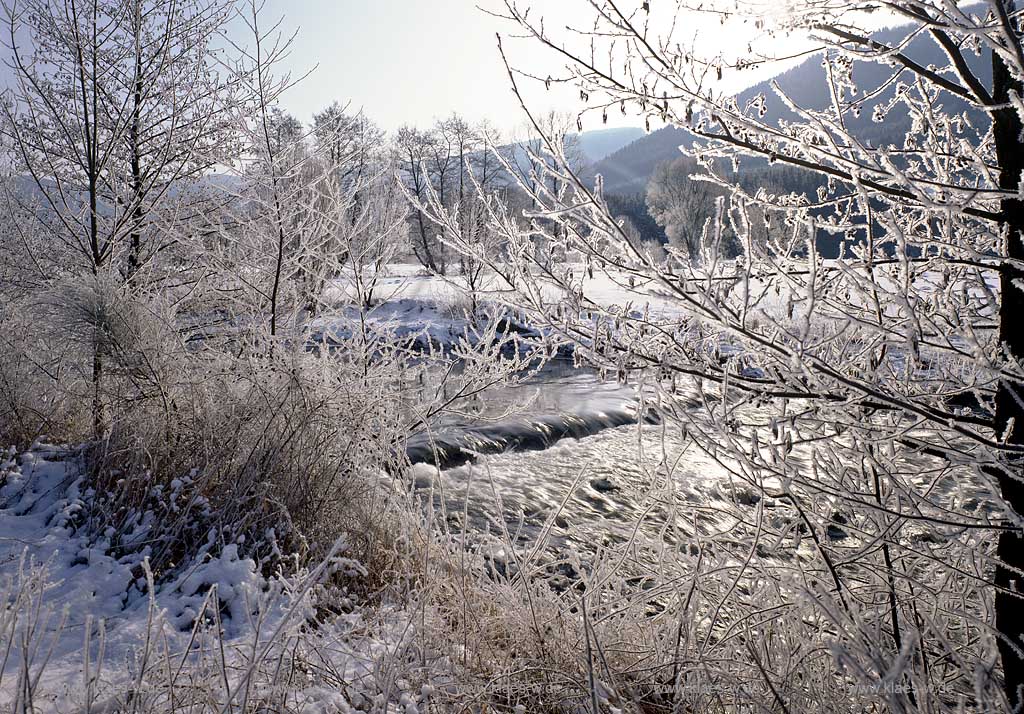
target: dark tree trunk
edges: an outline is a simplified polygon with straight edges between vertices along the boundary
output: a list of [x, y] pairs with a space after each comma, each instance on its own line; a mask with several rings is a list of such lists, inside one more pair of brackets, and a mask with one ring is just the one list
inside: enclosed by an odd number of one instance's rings
[[93, 435], [95, 440], [102, 440], [108, 435], [110, 428], [108, 412], [103, 393], [103, 358], [101, 338], [98, 333], [93, 350], [92, 371], [91, 380], [93, 393], [92, 397]]
[[141, 235], [143, 219], [143, 185], [141, 165], [141, 118], [143, 86], [141, 50], [138, 46], [140, 29], [136, 28], [135, 80], [133, 86], [133, 102], [132, 123], [130, 133], [132, 189], [132, 196], [134, 203], [132, 210], [132, 225], [128, 263], [128, 279], [132, 278], [141, 266]]
[[438, 265], [430, 249], [429, 242], [429, 235], [427, 227], [424, 220], [422, 211], [417, 210], [417, 216], [419, 236], [421, 241], [422, 255], [417, 256], [422, 264], [431, 272], [437, 274], [439, 271]]
[[[1024, 541], [1019, 530], [1004, 530], [999, 537], [995, 604], [996, 624], [1000, 637], [998, 644], [1004, 671], [1005, 689], [1012, 705], [1020, 707], [1024, 690], [1024, 660], [1017, 650], [1024, 650], [1024, 600], [1019, 593], [1024, 593]], [[1001, 206], [1003, 229], [1006, 233], [1006, 257], [1012, 259], [1001, 264], [999, 338], [1007, 354], [1017, 359], [1024, 358], [1024, 332], [1020, 319], [1024, 312], [1024, 292], [1019, 286], [1024, 284], [1024, 274], [1013, 261], [1024, 261], [1024, 203], [1016, 198], [1003, 200]], [[993, 132], [1001, 171], [1000, 188], [1017, 192], [1024, 163], [1024, 148], [1021, 141], [1022, 125], [1016, 110], [1008, 106], [993, 111]], [[1024, 412], [1018, 400], [1024, 396], [1024, 385], [1015, 382], [1001, 381], [996, 394], [996, 421], [999, 436], [1005, 436], [1009, 444], [1024, 444]], [[1024, 483], [1021, 479], [1023, 462], [1018, 457], [1008, 457], [998, 476], [1002, 497], [1017, 515], [1024, 516]], [[1002, 59], [993, 53], [993, 100], [1000, 104], [1008, 103], [1010, 92], [1022, 93], [1021, 82], [1014, 78]], [[1014, 0], [1006, 0], [1007, 11], [1012, 13]]]

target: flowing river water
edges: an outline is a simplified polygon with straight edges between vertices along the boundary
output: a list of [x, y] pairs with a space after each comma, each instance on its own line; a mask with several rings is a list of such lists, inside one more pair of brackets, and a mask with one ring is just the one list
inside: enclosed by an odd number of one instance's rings
[[492, 551], [501, 568], [505, 568], [508, 549], [543, 550], [556, 560], [567, 552], [583, 554], [584, 560], [601, 550], [619, 550], [641, 541], [646, 550], [654, 543], [682, 550], [696, 548], [701, 531], [728, 529], [733, 519], [725, 514], [724, 498], [735, 505], [737, 497], [751, 507], [760, 498], [744, 486], [731, 483], [726, 470], [685, 438], [678, 426], [658, 420], [640, 402], [636, 386], [603, 380], [592, 371], [555, 363], [525, 383], [494, 396], [484, 414], [501, 412], [510, 405], [526, 403], [526, 408], [509, 417], [456, 420], [408, 444], [416, 491], [427, 496], [453, 533], [498, 545]]
[[[756, 511], [762, 511], [766, 526], [777, 532], [789, 532], [797, 543], [805, 531], [791, 508], [736, 478], [727, 467], [698, 448], [683, 432], [678, 420], [659, 421], [641, 402], [637, 386], [602, 380], [595, 372], [555, 362], [523, 384], [491, 394], [479, 417], [453, 420], [428, 435], [421, 435], [407, 445], [415, 486], [455, 536], [489, 547], [499, 572], [512, 565], [511, 550], [546, 554], [548, 562], [564, 563], [568, 553], [586, 562], [599, 552], [625, 558], [639, 553], [632, 569], [640, 578], [660, 548], [693, 554], [710, 538], [736, 552], [750, 550]], [[838, 548], [854, 547], [858, 539], [847, 524], [853, 514], [837, 502], [834, 520], [820, 535]], [[922, 482], [919, 487], [967, 496], [985, 511], [992, 509], [979, 485]], [[807, 449], [799, 449], [790, 456], [790, 464], [806, 472], [813, 457]], [[795, 550], [767, 548], [759, 556], [791, 558]], [[566, 586], [577, 574], [568, 568]], [[495, 417], [511, 407], [514, 415]], [[804, 539], [802, 550], [809, 548], [810, 539]], [[903, 530], [916, 531], [914, 523]]]

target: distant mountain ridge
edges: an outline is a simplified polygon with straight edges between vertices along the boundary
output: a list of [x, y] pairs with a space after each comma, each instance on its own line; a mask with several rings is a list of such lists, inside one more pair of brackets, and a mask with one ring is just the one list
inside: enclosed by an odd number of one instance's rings
[[[679, 157], [681, 145], [691, 145], [696, 137], [686, 129], [669, 125], [641, 137], [594, 163], [593, 173], [602, 175], [606, 194], [631, 194], [645, 191], [647, 183], [658, 164]], [[770, 84], [774, 80], [798, 107], [822, 110], [831, 102], [820, 53], [773, 78], [754, 85], [736, 96], [741, 109], [761, 93], [765, 98], [764, 122], [776, 125], [781, 121], [798, 118], [775, 93]], [[910, 127], [910, 118], [906, 112], [894, 111], [887, 116], [884, 123], [874, 123], [869, 106], [858, 116], [846, 115], [847, 126], [860, 140], [879, 145], [886, 142], [900, 142]], [[891, 68], [872, 62], [854, 61], [853, 78], [861, 92], [876, 89], [891, 76]], [[908, 55], [922, 65], [946, 66], [948, 60], [941, 48], [925, 35], [921, 35], [905, 49]], [[991, 64], [988, 57], [969, 55], [967, 60], [984, 84], [991, 83]], [[942, 100], [948, 111], [978, 113], [961, 99], [945, 93]], [[896, 28], [876, 33], [875, 38], [884, 43], [897, 41], [903, 37], [907, 28]], [[896, 91], [894, 83], [873, 100], [873, 105], [889, 101]]]
[[685, 129], [672, 125], [668, 125], [639, 138], [594, 164], [591, 171], [595, 175], [600, 174], [603, 179], [605, 193], [625, 195], [644, 192], [647, 183], [658, 164], [675, 158], [681, 155], [679, 147], [693, 141], [694, 135]]
[[646, 131], [639, 127], [625, 127], [623, 128], [612, 128], [586, 131], [576, 135], [580, 149], [590, 163], [596, 163], [604, 159], [644, 136]]

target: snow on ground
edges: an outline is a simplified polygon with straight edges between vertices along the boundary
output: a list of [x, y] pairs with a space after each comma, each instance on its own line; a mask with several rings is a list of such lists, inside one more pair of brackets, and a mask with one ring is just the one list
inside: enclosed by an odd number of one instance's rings
[[[429, 695], [429, 688], [399, 678], [400, 669], [391, 666], [414, 631], [409, 615], [385, 609], [333, 616], [314, 632], [301, 627], [316, 614], [317, 589], [325, 569], [287, 579], [267, 580], [233, 543], [206, 553], [149, 596], [144, 567], [146, 547], [122, 557], [112, 554], [107, 538], [89, 541], [80, 521], [93, 494], [86, 489], [80, 459], [72, 449], [38, 445], [23, 453], [5, 452], [0, 459], [0, 591], [8, 606], [0, 615], [0, 650], [8, 649], [0, 671], [0, 705], [19, 712], [28, 688], [37, 711], [85, 711], [90, 705], [113, 711], [134, 690], [153, 701], [200, 682], [214, 712], [227, 700], [222, 682], [238, 697], [248, 689], [253, 700], [276, 683], [263, 671], [276, 662], [286, 647], [315, 651], [319, 666], [310, 668], [306, 681], [288, 695], [298, 711], [372, 711], [386, 701], [406, 701], [409, 714]], [[359, 570], [358, 564], [339, 556], [331, 561], [329, 568]], [[223, 639], [204, 626], [194, 631], [197, 620], [208, 625], [218, 623]], [[178, 667], [173, 680], [165, 664]]]
[[[0, 706], [13, 704], [23, 689], [19, 670], [26, 669], [41, 686], [36, 698], [67, 710], [82, 705], [84, 699], [122, 696], [145, 662], [156, 658], [151, 643], [159, 641], [171, 660], [212, 677], [220, 671], [232, 694], [240, 692], [281, 643], [271, 644], [270, 634], [284, 632], [289, 643], [308, 648], [319, 659], [296, 696], [303, 702], [295, 710], [370, 711], [391, 700], [411, 714], [430, 697], [432, 674], [410, 679], [398, 663], [415, 630], [412, 615], [385, 607], [331, 616], [327, 624], [300, 632], [300, 626], [316, 614], [318, 572], [286, 579], [266, 579], [251, 560], [240, 555], [238, 545], [217, 543], [212, 533], [206, 550], [150, 595], [145, 570], [147, 519], [137, 520], [134, 533], [117, 535], [140, 546], [121, 556], [111, 547], [112, 533], [89, 539], [82, 522], [93, 500], [74, 449], [37, 445], [28, 451], [0, 458], [0, 595], [13, 605], [0, 615], [0, 648], [11, 645], [13, 654], [0, 668]], [[506, 505], [538, 529], [568, 495], [571, 499], [555, 530], [596, 540], [618, 531], [661, 496], [697, 500], [708, 495], [692, 489], [721, 475], [718, 466], [689, 452], [681, 473], [661, 473], [656, 463], [624, 465], [622, 455], [637, 445], [637, 427], [620, 427], [601, 436], [565, 441], [544, 452], [484, 457], [475, 464], [449, 472], [454, 501], [468, 498], [472, 485], [490, 492], [495, 479]], [[450, 345], [472, 327], [459, 279], [428, 276], [413, 265], [392, 265], [379, 277], [370, 310], [357, 310], [346, 297], [349, 280], [334, 281], [328, 294], [346, 313], [317, 325], [326, 336], [344, 336], [361, 324], [402, 337], [426, 338], [433, 344]], [[584, 279], [584, 294], [603, 304], [624, 304], [672, 319], [679, 314], [671, 299], [655, 296], [650, 289], [598, 273]], [[583, 381], [572, 399], [599, 399], [598, 407], [625, 399], [620, 389], [595, 390], [592, 382]], [[498, 528], [482, 494], [476, 496], [481, 509], [469, 515]], [[208, 633], [193, 636], [197, 621], [223, 630], [223, 640]], [[212, 665], [209, 654], [224, 644], [227, 664]], [[428, 467], [418, 468], [419, 481], [432, 483], [439, 474]], [[329, 567], [360, 568], [342, 558]], [[576, 485], [583, 464], [588, 468], [585, 480]], [[646, 428], [643, 435], [656, 438], [658, 428]], [[96, 662], [105, 664], [97, 678]], [[172, 491], [186, 485], [174, 481]]]
[[[420, 265], [402, 263], [386, 265], [380, 273], [374, 291], [375, 305], [385, 307], [406, 301], [433, 306], [439, 318], [460, 314], [468, 303], [468, 293], [464, 279], [456, 275], [440, 276], [427, 273]], [[632, 304], [633, 308], [642, 311], [646, 306], [657, 314], [676, 315], [680, 312], [676, 299], [667, 295], [654, 284], [631, 281], [629, 276], [612, 272], [595, 271], [592, 276], [588, 275], [583, 265], [566, 265], [582, 286], [585, 297], [604, 305], [619, 305]], [[505, 283], [492, 275], [484, 279], [478, 293], [484, 300], [514, 304], [513, 294], [509, 292]], [[334, 281], [324, 295], [328, 302], [340, 303], [352, 301], [351, 276], [345, 276]], [[549, 287], [544, 298], [554, 301], [561, 297], [554, 287]]]
[[359, 308], [352, 296], [352, 277], [336, 279], [325, 292], [325, 300], [337, 308], [331, 317], [318, 319], [314, 324], [314, 330], [325, 336], [329, 341], [347, 339], [359, 330], [365, 329], [370, 333], [380, 334], [384, 333], [426, 345], [450, 345], [458, 341], [471, 327], [467, 314], [465, 298], [458, 281], [425, 274], [418, 266], [407, 264], [388, 265], [374, 283], [373, 304], [367, 308]]
[[[338, 343], [364, 330], [368, 335], [387, 335], [423, 348], [434, 347], [449, 348], [465, 337], [472, 343], [479, 327], [471, 318], [472, 299], [463, 279], [457, 275], [440, 276], [427, 273], [420, 265], [403, 263], [384, 266], [379, 273], [362, 276], [363, 282], [373, 282], [372, 305], [360, 308], [354, 292], [355, 277], [350, 274], [334, 280], [325, 291], [325, 301], [335, 307], [329, 315], [313, 322], [314, 336]], [[627, 276], [597, 272], [590, 278], [581, 264], [569, 267], [583, 284], [585, 297], [600, 306], [627, 306], [634, 314], [674, 322], [683, 315], [676, 301], [652, 284], [632, 284]], [[516, 297], [499, 278], [493, 275], [485, 278], [476, 294], [479, 307], [510, 319], [514, 329], [527, 329]], [[554, 303], [562, 297], [554, 286], [545, 286], [545, 299]]]
[[[348, 321], [361, 317], [376, 327], [388, 326], [403, 335], [425, 334], [442, 343], [464, 332], [467, 326], [466, 311], [470, 303], [464, 279], [457, 275], [440, 276], [430, 274], [418, 264], [400, 263], [384, 266], [377, 276], [374, 292], [374, 305], [363, 314], [352, 306], [352, 275], [334, 280], [325, 295], [327, 301], [345, 307]], [[639, 280], [623, 272], [601, 269], [589, 274], [582, 264], [565, 264], [565, 268], [580, 287], [585, 300], [605, 308], [628, 308], [636, 315], [647, 315], [650, 319], [671, 322], [681, 319], [685, 312], [679, 299], [660, 282]], [[804, 314], [803, 291], [799, 284], [780, 284], [780, 290], [767, 289], [764, 280], [751, 280], [746, 287], [760, 310], [774, 319], [793, 320]], [[500, 279], [492, 275], [483, 279], [478, 295], [481, 302], [513, 309], [518, 307], [516, 294]], [[850, 271], [857, 273], [861, 282], [866, 279], [861, 268], [843, 268], [837, 260], [827, 260], [821, 265], [834, 279], [852, 280]], [[914, 287], [925, 292], [935, 289], [935, 277], [925, 274], [916, 276]], [[899, 282], [877, 273], [874, 278], [884, 290], [899, 290]], [[555, 287], [546, 284], [543, 298], [553, 303], [563, 297]], [[738, 276], [732, 288], [734, 297], [738, 298], [744, 285]], [[849, 299], [853, 307], [864, 304], [861, 296], [852, 295]], [[889, 310], [898, 311], [898, 305], [892, 305]], [[792, 310], [792, 317], [783, 317]], [[989, 288], [998, 289], [994, 282]]]

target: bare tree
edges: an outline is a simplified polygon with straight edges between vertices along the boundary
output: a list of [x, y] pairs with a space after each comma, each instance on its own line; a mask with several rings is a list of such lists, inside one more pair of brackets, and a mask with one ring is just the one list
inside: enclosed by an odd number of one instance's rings
[[[401, 128], [396, 139], [396, 147], [403, 184], [415, 204], [422, 207], [433, 201], [459, 215], [460, 233], [480, 235], [479, 226], [473, 222], [479, 220], [482, 214], [471, 205], [477, 200], [477, 189], [490, 193], [501, 186], [505, 169], [495, 155], [498, 135], [490, 125], [472, 126], [462, 117], [455, 115], [438, 122], [428, 133], [409, 128]], [[423, 266], [435, 274], [445, 275], [447, 268], [446, 245], [438, 237], [438, 228], [427, 213], [416, 211], [413, 217], [413, 251]], [[460, 274], [467, 275], [468, 265], [463, 257], [459, 264]]]
[[[170, 4], [143, 0], [91, 0], [60, 5], [44, 0], [3, 4], [14, 84], [3, 104], [3, 132], [13, 148], [18, 166], [34, 187], [22, 200], [38, 205], [33, 215], [47, 235], [63, 250], [77, 257], [79, 269], [100, 283], [134, 276], [144, 263], [168, 245], [157, 238], [163, 216], [198, 210], [185, 204], [194, 197], [181, 189], [217, 161], [225, 133], [225, 111], [229, 103], [229, 89], [212, 69], [211, 48], [231, 6], [219, 0], [184, 0]], [[100, 311], [93, 310], [92, 376], [95, 432], [98, 437], [110, 430], [103, 395], [105, 329]]]
[[[406, 189], [407, 194], [415, 209], [428, 216], [437, 233], [439, 242], [457, 251], [459, 270], [458, 277], [448, 279], [470, 299], [467, 315], [474, 323], [483, 316], [482, 298], [497, 276], [489, 266], [506, 258], [499, 233], [492, 228], [491, 217], [500, 205], [504, 205], [508, 199], [507, 192], [495, 188], [493, 180], [499, 173], [489, 173], [487, 167], [489, 162], [484, 156], [492, 152], [488, 146], [480, 144], [481, 153], [472, 162], [477, 165], [468, 170], [460, 200], [450, 205], [443, 203], [439, 192], [430, 187], [422, 200]], [[464, 250], [464, 246], [474, 246], [473, 250]], [[499, 165], [494, 159], [492, 164]]]
[[699, 254], [705, 224], [714, 212], [716, 198], [724, 191], [706, 182], [693, 180], [691, 176], [696, 170], [696, 163], [686, 157], [680, 157], [658, 165], [647, 186], [647, 205], [652, 216], [665, 231], [669, 244], [684, 255], [694, 258]]
[[[501, 243], [488, 224], [486, 207], [482, 204], [489, 199], [505, 198], [503, 168], [495, 154], [501, 141], [494, 128], [486, 124], [479, 127], [472, 127], [460, 117], [454, 116], [441, 124], [439, 129], [450, 136], [459, 167], [457, 189], [448, 204], [460, 235], [459, 244], [474, 244], [497, 260], [501, 253]], [[470, 314], [475, 320], [481, 308], [479, 301], [481, 293], [488, 279], [488, 271], [485, 264], [473, 258], [472, 253], [458, 252], [459, 273], [470, 300]], [[438, 205], [445, 205], [439, 191], [430, 196]]]
[[[324, 159], [340, 167], [336, 178], [344, 187], [366, 182], [390, 159], [384, 155], [385, 133], [361, 111], [350, 115], [344, 107], [335, 102], [314, 116], [314, 133], [319, 151]], [[353, 217], [358, 212], [361, 199], [357, 194]]]
[[[174, 210], [195, 213], [206, 209], [199, 197], [187, 191], [187, 184], [205, 174], [233, 150], [227, 111], [233, 98], [230, 86], [210, 68], [213, 46], [232, 9], [232, 3], [215, 0], [176, 0], [170, 3], [147, 0], [121, 0], [120, 9], [127, 17], [126, 39], [131, 50], [124, 66], [116, 65], [117, 83], [130, 97], [128, 112], [130, 117], [124, 159], [131, 169], [128, 195], [111, 197], [124, 204], [131, 217], [126, 274], [132, 277], [162, 246], [143, 244], [143, 235], [160, 229], [162, 204], [174, 204]], [[181, 206], [183, 196], [193, 205]]]
[[97, 0], [60, 8], [49, 2], [33, 0], [4, 6], [11, 51], [10, 67], [17, 82], [4, 106], [5, 132], [47, 210], [40, 218], [47, 221], [54, 238], [80, 254], [90, 271], [98, 272], [117, 259], [125, 263], [127, 272], [135, 272], [143, 261], [141, 240], [151, 213], [172, 202], [176, 188], [212, 167], [229, 149], [226, 112], [231, 102], [226, 82], [211, 71], [212, 44], [230, 12], [230, 2], [186, 0], [169, 4], [139, 0]]
[[[425, 202], [433, 185], [433, 177], [429, 171], [427, 162], [433, 153], [431, 146], [434, 140], [430, 133], [425, 133], [410, 127], [402, 127], [398, 132], [395, 140], [399, 171], [403, 183], [418, 202]], [[415, 256], [426, 269], [435, 274], [444, 274], [445, 264], [443, 257], [443, 246], [436, 242], [430, 220], [422, 211], [416, 211], [410, 219], [413, 223], [412, 236], [412, 249]]]
[[[1024, 305], [1019, 184], [1022, 166], [1020, 102], [1024, 63], [1017, 4], [996, 0], [972, 8], [925, 0], [886, 3], [887, 22], [905, 26], [882, 34], [864, 19], [874, 3], [798, 2], [773, 31], [809, 31], [820, 43], [825, 107], [801, 106], [778, 87], [742, 106], [716, 89], [714, 80], [767, 58], [706, 56], [684, 43], [682, 13], [702, 11], [726, 21], [736, 7], [588, 0], [586, 18], [561, 37], [517, 2], [507, 0], [507, 14], [517, 27], [566, 61], [583, 97], [602, 97], [585, 112], [620, 107], [687, 127], [703, 142], [694, 153], [703, 179], [728, 190], [709, 214], [696, 262], [678, 254], [658, 261], [611, 216], [598, 189], [587, 185], [566, 161], [544, 168], [548, 184], [571, 183], [572, 192], [552, 192], [540, 181], [519, 181], [536, 205], [529, 230], [499, 214], [492, 223], [522, 262], [495, 266], [541, 325], [571, 341], [597, 364], [617, 371], [644, 370], [658, 374], [653, 400], [695, 447], [759, 495], [750, 509], [738, 502], [728, 511], [737, 532], [703, 535], [725, 559], [678, 559], [657, 587], [679, 594], [679, 633], [667, 654], [653, 646], [643, 666], [707, 685], [675, 693], [694, 708], [748, 705], [751, 685], [782, 711], [848, 710], [871, 698], [892, 710], [954, 710], [958, 697], [979, 710], [1016, 710], [1022, 701], [1024, 616], [1017, 584], [1024, 569], [1020, 532], [1024, 510], [1021, 422], [1024, 343], [1012, 320]], [[824, 176], [817, 199], [739, 183], [732, 167], [752, 156]], [[538, 256], [537, 241], [557, 240], [566, 255], [579, 254], [650, 309], [627, 313], [599, 292], [589, 293], [570, 266]], [[894, 140], [865, 142], [857, 132], [861, 114], [883, 123], [901, 112], [911, 119]], [[824, 235], [839, 242], [840, 259], [826, 262], [816, 250]], [[882, 80], [858, 85], [857, 62], [882, 68]], [[595, 597], [588, 606], [596, 622], [621, 611]], [[742, 260], [725, 260], [721, 248], [731, 232], [742, 247]], [[939, 50], [945, 64], [917, 59], [922, 42]], [[791, 112], [783, 122], [765, 118], [767, 101]], [[696, 626], [683, 625], [693, 611], [707, 614]], [[548, 137], [545, 149], [557, 156], [559, 138]], [[555, 230], [535, 230], [541, 220], [554, 222]]]
[[238, 13], [251, 38], [251, 48], [236, 40], [232, 43], [239, 58], [230, 69], [247, 101], [238, 105], [234, 124], [242, 143], [242, 157], [236, 164], [242, 187], [236, 200], [238, 215], [230, 215], [224, 235], [231, 261], [254, 262], [252, 279], [244, 281], [246, 298], [256, 301], [245, 310], [250, 314], [266, 314], [270, 352], [277, 341], [301, 324], [285, 324], [315, 314], [320, 273], [325, 268], [312, 257], [325, 255], [324, 243], [333, 239], [336, 216], [331, 170], [318, 161], [304, 126], [297, 119], [280, 109], [277, 102], [293, 82], [290, 75], [275, 75], [294, 38], [281, 35], [276, 25], [262, 26], [261, 5], [254, 0]]

